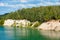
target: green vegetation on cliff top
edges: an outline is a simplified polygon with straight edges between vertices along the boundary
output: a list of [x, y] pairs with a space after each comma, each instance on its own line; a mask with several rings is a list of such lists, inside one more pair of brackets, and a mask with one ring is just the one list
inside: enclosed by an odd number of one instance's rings
[[55, 19], [55, 20], [60, 19], [60, 6], [41, 6], [39, 7], [28, 8], [24, 8], [20, 10], [20, 9], [14, 12], [11, 12], [7, 14], [7, 13], [3, 15], [0, 15], [0, 24], [2, 25], [4, 21], [2, 20], [11, 19], [17, 19], [15, 20], [22, 19], [26, 19], [31, 21], [32, 22], [37, 21], [42, 22], [50, 20]]

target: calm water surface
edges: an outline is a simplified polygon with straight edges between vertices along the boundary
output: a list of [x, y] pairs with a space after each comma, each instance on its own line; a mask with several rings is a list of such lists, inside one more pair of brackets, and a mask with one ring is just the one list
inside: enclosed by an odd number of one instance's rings
[[41, 31], [36, 29], [26, 28], [19, 28], [7, 27], [0, 26], [0, 40], [60, 40], [60, 32], [50, 31]]

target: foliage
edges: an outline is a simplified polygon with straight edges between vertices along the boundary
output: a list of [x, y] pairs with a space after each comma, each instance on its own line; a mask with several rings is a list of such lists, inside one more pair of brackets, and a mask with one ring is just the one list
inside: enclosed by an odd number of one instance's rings
[[37, 27], [41, 24], [37, 21], [33, 23], [31, 27]]
[[10, 12], [9, 14], [6, 14], [1, 17], [0, 16], [1, 21], [3, 18], [4, 20], [9, 19], [18, 19], [16, 20], [21, 19], [26, 19], [32, 21], [30, 22], [34, 22], [37, 21], [42, 22], [50, 20], [55, 19], [55, 20], [60, 19], [60, 6], [41, 6], [39, 7], [28, 8], [24, 8], [20, 10], [20, 9], [14, 12]]
[[4, 24], [4, 20], [0, 20], [0, 25], [3, 25]]

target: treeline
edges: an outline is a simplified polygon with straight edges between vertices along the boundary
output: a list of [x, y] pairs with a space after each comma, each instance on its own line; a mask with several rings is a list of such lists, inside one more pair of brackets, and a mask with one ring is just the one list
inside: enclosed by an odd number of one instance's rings
[[39, 7], [28, 8], [24, 8], [20, 10], [20, 9], [14, 12], [12, 12], [8, 14], [3, 15], [3, 17], [0, 17], [0, 19], [6, 20], [7, 19], [18, 19], [16, 20], [21, 19], [26, 19], [32, 21], [32, 22], [37, 21], [42, 22], [50, 20], [55, 19], [55, 20], [60, 19], [60, 6], [41, 6]]

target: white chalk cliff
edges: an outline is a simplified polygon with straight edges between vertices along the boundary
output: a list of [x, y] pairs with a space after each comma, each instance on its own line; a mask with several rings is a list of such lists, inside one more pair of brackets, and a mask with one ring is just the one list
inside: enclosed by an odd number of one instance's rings
[[38, 25], [38, 29], [45, 30], [51, 30], [60, 31], [60, 20], [52, 20], [50, 21], [42, 23], [39, 27]]
[[31, 23], [30, 21], [26, 20], [16, 20], [16, 26], [27, 27], [29, 27]]
[[25, 20], [16, 20], [9, 19], [5, 20], [5, 21], [3, 25], [6, 26], [19, 26], [26, 27], [30, 26], [31, 22], [30, 24], [30, 21], [23, 19]]
[[6, 19], [3, 25], [6, 26], [11, 26], [14, 22], [16, 20], [9, 19], [7, 21]]

